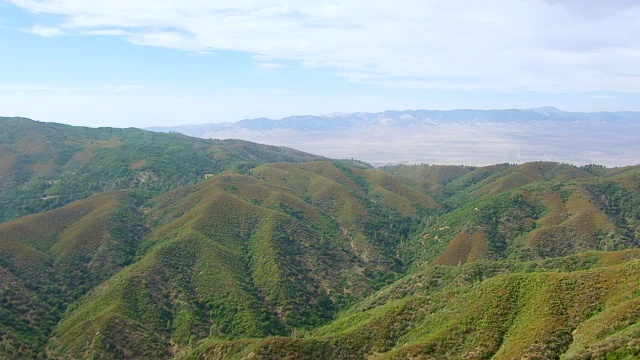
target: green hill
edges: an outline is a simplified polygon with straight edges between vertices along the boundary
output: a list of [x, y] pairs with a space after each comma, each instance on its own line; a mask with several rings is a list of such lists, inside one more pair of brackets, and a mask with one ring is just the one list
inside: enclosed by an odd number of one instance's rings
[[100, 192], [136, 188], [156, 194], [180, 186], [197, 183], [207, 176], [229, 169], [245, 170], [263, 163], [283, 161], [294, 162], [317, 160], [322, 158], [290, 149], [256, 144], [237, 140], [209, 140], [197, 139], [173, 133], [169, 134], [155, 133], [136, 129], [94, 128], [76, 127], [53, 123], [44, 123], [22, 118], [0, 118], [0, 222], [26, 215], [58, 207]]
[[593, 253], [541, 262], [481, 262], [458, 267], [429, 267], [410, 275], [362, 302], [340, 316], [332, 324], [320, 328], [300, 338], [274, 338], [227, 341], [207, 339], [181, 359], [245, 359], [249, 358], [342, 359], [555, 359], [633, 359], [640, 355], [639, 333], [640, 309], [640, 253], [635, 250], [616, 253]]
[[547, 162], [483, 167], [399, 166], [376, 169], [356, 161], [333, 161], [287, 149], [236, 141], [200, 140], [174, 134], [157, 134], [135, 129], [88, 129], [2, 117], [0, 128], [0, 358], [17, 359], [165, 359], [517, 359], [633, 359], [640, 354], [640, 166], [610, 169], [595, 165], [582, 167]]
[[19, 357], [31, 357], [42, 351], [54, 326], [61, 318], [66, 307], [92, 288], [121, 270], [133, 260], [138, 244], [146, 233], [133, 199], [124, 192], [111, 192], [88, 198], [48, 212], [27, 216], [0, 225], [0, 300], [4, 321], [0, 321], [0, 333], [3, 339], [3, 353], [15, 354]]
[[493, 259], [518, 259], [522, 260], [570, 255], [589, 250], [618, 250], [640, 246], [640, 231], [638, 220], [640, 201], [640, 166], [612, 176], [581, 178], [576, 181], [559, 181], [555, 180], [539, 181], [516, 189], [503, 192], [496, 195], [473, 200], [431, 221], [421, 234], [406, 244], [405, 252], [417, 260], [446, 265], [455, 265], [480, 258]]
[[[100, 290], [87, 294], [58, 326], [49, 349], [57, 356], [85, 357], [92, 353], [110, 353], [140, 357], [164, 357], [185, 351], [199, 340], [207, 337], [221, 339], [259, 337], [289, 334], [328, 323], [337, 313], [399, 274], [402, 268], [395, 256], [394, 247], [404, 238], [399, 227], [395, 231], [385, 228], [390, 224], [407, 221], [400, 212], [389, 217], [390, 208], [371, 202], [351, 177], [352, 173], [327, 162], [263, 165], [246, 175], [225, 173], [196, 186], [174, 190], [152, 200], [146, 210], [152, 230], [141, 245], [140, 260], [100, 286]], [[132, 342], [121, 337], [124, 332], [141, 341]], [[96, 333], [101, 333], [100, 344], [93, 338]], [[288, 177], [277, 178], [285, 169]], [[371, 236], [376, 230], [386, 235]], [[149, 347], [148, 342], [153, 342], [158, 348]]]
[[[93, 196], [58, 209], [1, 224], [8, 239], [1, 241], [0, 252], [13, 261], [5, 266], [22, 278], [30, 279], [40, 272], [65, 273], [69, 282], [52, 277], [43, 286], [64, 288], [59, 300], [71, 306], [53, 334], [47, 353], [64, 357], [86, 357], [93, 353], [135, 357], [167, 357], [210, 335], [222, 339], [288, 334], [328, 323], [337, 313], [401, 274], [403, 267], [394, 250], [407, 236], [417, 214], [428, 210], [421, 205], [437, 206], [427, 196], [413, 201], [414, 190], [395, 184], [401, 190], [397, 193], [386, 190], [404, 204], [398, 208], [374, 201], [379, 196], [362, 189], [369, 186], [365, 179], [348, 168], [327, 161], [299, 164], [283, 163], [259, 166], [245, 175], [226, 171], [198, 185], [176, 189], [154, 198], [141, 207], [124, 191]], [[52, 263], [47, 267], [27, 272], [15, 267], [22, 253], [39, 255], [30, 265]], [[124, 254], [106, 253], [111, 239], [109, 228], [115, 234], [133, 235], [126, 244], [118, 244]], [[94, 273], [91, 266], [99, 261], [111, 260], [112, 268]], [[49, 308], [52, 319], [59, 319], [61, 309]], [[71, 264], [60, 262], [61, 258], [84, 259]], [[420, 206], [405, 214], [405, 203]], [[92, 287], [91, 291], [76, 302], [76, 298]], [[277, 179], [284, 169], [287, 177]], [[33, 349], [41, 351], [40, 342]]]

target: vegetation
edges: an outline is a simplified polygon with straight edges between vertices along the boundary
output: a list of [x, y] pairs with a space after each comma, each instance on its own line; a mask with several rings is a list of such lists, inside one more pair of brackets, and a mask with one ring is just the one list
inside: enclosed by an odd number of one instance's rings
[[31, 120], [18, 118], [0, 118], [0, 222], [58, 207], [100, 192], [135, 188], [150, 195], [156, 195], [177, 187], [196, 183], [208, 176], [229, 169], [244, 171], [261, 163], [280, 161], [294, 162], [315, 160], [319, 157], [288, 149], [233, 140], [212, 140], [196, 139], [173, 133], [168, 134], [156, 133], [136, 129], [92, 128], [75, 127], [53, 123], [39, 123]]
[[639, 253], [635, 251], [623, 255], [629, 260], [600, 265], [604, 258], [622, 254], [590, 253], [577, 257], [561, 258], [543, 262], [483, 262], [456, 267], [431, 267], [402, 279], [345, 312], [330, 325], [317, 329], [301, 339], [271, 338], [239, 342], [206, 340], [183, 358], [293, 358], [300, 359], [327, 358], [362, 358], [391, 359], [422, 358], [473, 359], [558, 358], [562, 355], [568, 359], [595, 358], [636, 358], [640, 353], [637, 341]]
[[470, 359], [628, 359], [640, 357], [640, 167], [608, 169], [601, 166], [576, 167], [553, 163], [505, 164], [481, 168], [442, 166], [400, 166], [375, 169], [356, 161], [331, 161], [286, 149], [235, 141], [198, 140], [174, 134], [155, 134], [133, 129], [91, 129], [0, 118], [0, 216], [0, 358], [84, 358], [273, 359], [277, 358]]

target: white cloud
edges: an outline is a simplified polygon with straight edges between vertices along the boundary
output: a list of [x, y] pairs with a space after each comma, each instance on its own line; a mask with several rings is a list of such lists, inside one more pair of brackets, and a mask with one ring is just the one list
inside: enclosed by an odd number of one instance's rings
[[59, 28], [40, 26], [41, 25], [36, 25], [31, 28], [25, 30], [26, 32], [34, 34], [39, 36], [46, 37], [53, 37], [61, 34], [62, 32]]
[[100, 29], [98, 30], [90, 30], [82, 31], [81, 34], [84, 35], [89, 35], [108, 36], [122, 36], [127, 35], [127, 32], [121, 29]]
[[258, 69], [268, 67], [282, 60], [297, 61], [304, 66], [330, 68], [354, 81], [396, 86], [441, 89], [560, 92], [613, 91], [640, 91], [640, 73], [636, 70], [640, 60], [640, 6], [632, 0], [613, 0], [605, 2], [593, 0], [488, 0], [484, 1], [460, 0], [408, 0], [401, 2], [362, 0], [322, 0], [285, 3], [269, 0], [210, 1], [206, 0], [110, 0], [9, 0], [15, 4], [32, 12], [60, 15], [64, 21], [51, 28], [38, 27], [40, 35], [57, 35], [58, 26], [71, 33], [120, 35], [132, 43], [197, 52], [220, 50], [242, 51], [255, 55]]
[[260, 72], [270, 72], [285, 68], [286, 67], [285, 65], [281, 63], [271, 62], [263, 62], [259, 61], [255, 63], [256, 69]]

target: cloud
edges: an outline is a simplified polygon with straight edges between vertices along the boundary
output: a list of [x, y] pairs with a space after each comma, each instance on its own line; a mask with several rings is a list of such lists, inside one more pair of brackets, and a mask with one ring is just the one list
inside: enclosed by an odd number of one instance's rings
[[276, 71], [282, 69], [286, 67], [285, 65], [281, 63], [271, 62], [265, 62], [257, 61], [255, 64], [257, 71], [262, 72], [269, 72]]
[[[196, 52], [227, 50], [244, 52], [255, 55], [258, 70], [285, 61], [299, 62], [302, 66], [328, 68], [353, 81], [411, 88], [471, 90], [561, 92], [612, 91], [640, 92], [640, 75], [637, 70], [640, 53], [640, 7], [635, 0], [613, 0], [605, 2], [592, 0], [488, 0], [480, 2], [469, 0], [409, 0], [399, 3], [377, 0], [324, 0], [284, 3], [268, 0], [207, 1], [203, 0], [110, 0], [9, 0], [14, 4], [32, 12], [58, 15], [63, 20], [50, 29], [63, 28], [65, 32], [84, 34], [106, 34], [120, 36], [135, 44]], [[40, 31], [40, 35], [57, 35], [54, 31]]]
[[81, 34], [84, 35], [89, 35], [108, 36], [122, 36], [127, 35], [127, 32], [122, 30], [123, 29], [101, 29], [97, 30], [90, 30], [82, 31]]
[[41, 25], [36, 25], [31, 28], [25, 30], [26, 32], [34, 34], [39, 36], [46, 37], [52, 37], [63, 34], [62, 33], [62, 31], [58, 28], [39, 26]]

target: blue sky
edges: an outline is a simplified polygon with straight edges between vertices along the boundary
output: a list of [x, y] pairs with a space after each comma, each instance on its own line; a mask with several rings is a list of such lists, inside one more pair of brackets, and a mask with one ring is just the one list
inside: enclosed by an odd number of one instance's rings
[[640, 6], [634, 0], [489, 0], [481, 2], [466, 0], [406, 0], [400, 7], [396, 2], [353, 0], [332, 1], [326, 0], [289, 2], [265, 0], [210, 1], [116, 0], [0, 0], [0, 116], [21, 116], [76, 125], [97, 126], [138, 127], [231, 121], [262, 116], [277, 118], [299, 114], [416, 109], [491, 108], [527, 108], [551, 105], [569, 111], [640, 111]]

